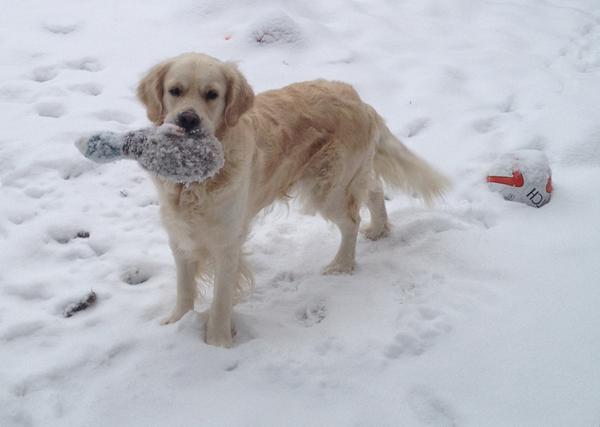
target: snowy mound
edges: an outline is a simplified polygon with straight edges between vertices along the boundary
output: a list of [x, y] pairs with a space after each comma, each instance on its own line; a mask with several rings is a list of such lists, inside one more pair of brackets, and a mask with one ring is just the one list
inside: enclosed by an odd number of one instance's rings
[[266, 45], [278, 43], [285, 44], [298, 42], [302, 37], [302, 32], [298, 24], [293, 19], [286, 15], [277, 15], [266, 19], [262, 20], [254, 25], [251, 31], [251, 40], [261, 45]]
[[126, 158], [136, 160], [145, 169], [178, 183], [199, 182], [211, 177], [221, 169], [224, 163], [224, 156], [221, 144], [215, 137], [207, 133], [201, 132], [190, 134], [183, 134], [175, 126], [166, 125], [159, 128], [147, 128], [122, 134], [111, 132], [101, 132], [88, 137], [80, 138], [76, 143], [77, 147], [85, 157], [99, 163], [104, 163]]

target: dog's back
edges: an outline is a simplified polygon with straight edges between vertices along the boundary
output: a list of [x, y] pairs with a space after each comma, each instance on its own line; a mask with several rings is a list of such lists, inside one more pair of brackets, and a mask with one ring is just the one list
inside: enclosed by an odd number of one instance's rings
[[[393, 186], [414, 193], [428, 201], [442, 193], [447, 185], [446, 180], [426, 163], [411, 152], [394, 136], [374, 109], [362, 101], [352, 86], [343, 82], [320, 80], [292, 84], [281, 89], [264, 92], [256, 96], [254, 106], [250, 113], [256, 134], [256, 165], [253, 183], [262, 188], [254, 193], [262, 196], [256, 203], [256, 209], [260, 210], [277, 199], [289, 196], [295, 186], [301, 190], [300, 195], [309, 201], [309, 207], [316, 207], [326, 199], [333, 188], [345, 185], [365, 174], [372, 174]], [[369, 178], [364, 178], [363, 191], [356, 195], [361, 200], [365, 197]]]
[[354, 89], [349, 84], [320, 80], [293, 84], [281, 89], [264, 92], [256, 96], [253, 108], [250, 112], [256, 136], [256, 164], [253, 183], [261, 189], [254, 193], [263, 196], [256, 202], [256, 209], [262, 209], [276, 199], [289, 196], [295, 184], [302, 184], [302, 188], [310, 187], [310, 194], [313, 199], [325, 199], [332, 187], [349, 182], [360, 167], [372, 157], [376, 132], [376, 121], [372, 109], [362, 102]]

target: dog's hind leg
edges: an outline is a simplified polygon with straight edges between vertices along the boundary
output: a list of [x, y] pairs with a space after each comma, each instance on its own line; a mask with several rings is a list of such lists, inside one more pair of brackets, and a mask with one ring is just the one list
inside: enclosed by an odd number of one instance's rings
[[323, 270], [323, 274], [333, 274], [352, 273], [355, 266], [355, 254], [357, 237], [360, 221], [360, 216], [359, 211], [360, 203], [352, 193], [337, 196], [339, 201], [335, 203], [335, 197], [328, 203], [329, 207], [322, 213], [328, 219], [335, 223], [339, 229], [341, 234], [341, 240], [339, 248], [335, 257]]
[[335, 257], [323, 270], [323, 274], [337, 274], [352, 273], [355, 266], [355, 250], [358, 230], [359, 220], [353, 220], [348, 218], [334, 220], [341, 233], [341, 242], [337, 253]]
[[389, 225], [387, 212], [385, 204], [384, 193], [381, 180], [377, 178], [371, 178], [366, 204], [370, 213], [370, 223], [368, 226], [361, 230], [365, 237], [371, 240], [376, 240], [384, 237], [388, 235], [390, 229]]

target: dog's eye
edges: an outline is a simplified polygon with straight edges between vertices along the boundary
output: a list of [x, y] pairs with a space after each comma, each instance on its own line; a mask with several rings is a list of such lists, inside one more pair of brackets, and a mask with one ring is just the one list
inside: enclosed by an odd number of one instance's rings
[[177, 87], [172, 87], [174, 88], [169, 89], [169, 92], [172, 96], [177, 97], [181, 95], [181, 89]]
[[213, 100], [217, 98], [219, 94], [218, 93], [218, 92], [214, 90], [210, 90], [206, 93], [205, 98], [208, 100]]

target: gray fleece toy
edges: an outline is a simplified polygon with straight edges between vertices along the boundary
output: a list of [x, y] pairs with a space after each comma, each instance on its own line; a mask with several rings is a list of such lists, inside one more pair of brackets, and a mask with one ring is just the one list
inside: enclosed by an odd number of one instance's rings
[[159, 127], [146, 128], [125, 133], [103, 132], [80, 138], [75, 144], [81, 153], [87, 158], [98, 163], [106, 163], [121, 159], [134, 159], [145, 169], [176, 183], [200, 182], [213, 176], [224, 166], [224, 155], [222, 145], [214, 136], [202, 131], [184, 134], [183, 130], [173, 125], [164, 125]]

